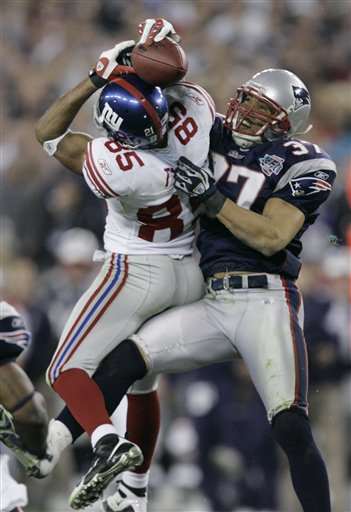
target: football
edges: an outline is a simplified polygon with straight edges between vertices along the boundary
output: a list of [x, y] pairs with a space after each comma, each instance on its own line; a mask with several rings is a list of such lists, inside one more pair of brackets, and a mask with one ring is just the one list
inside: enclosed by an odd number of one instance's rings
[[166, 38], [159, 42], [147, 47], [139, 45], [134, 48], [131, 55], [132, 64], [136, 72], [142, 79], [151, 84], [163, 87], [170, 85], [182, 79], [185, 75], [187, 71], [188, 65], [186, 54], [180, 45], [169, 38]]

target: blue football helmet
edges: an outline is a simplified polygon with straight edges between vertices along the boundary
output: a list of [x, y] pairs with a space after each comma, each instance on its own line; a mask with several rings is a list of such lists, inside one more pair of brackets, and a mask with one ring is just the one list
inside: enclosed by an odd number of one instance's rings
[[133, 73], [114, 79], [103, 88], [95, 108], [94, 116], [96, 124], [106, 130], [109, 137], [120, 142], [123, 146], [131, 148], [151, 148], [159, 145], [167, 131], [168, 115], [168, 106], [167, 101], [160, 88], [150, 85]]

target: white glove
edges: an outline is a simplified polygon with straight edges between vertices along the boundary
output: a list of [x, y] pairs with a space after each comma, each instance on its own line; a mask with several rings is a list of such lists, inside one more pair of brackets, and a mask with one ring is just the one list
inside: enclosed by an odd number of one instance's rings
[[[94, 85], [98, 88], [103, 87], [111, 78], [124, 72], [128, 72], [128, 67], [117, 63], [117, 60], [122, 51], [135, 46], [135, 40], [130, 40], [119, 43], [112, 48], [101, 53], [98, 61], [92, 70], [90, 71], [89, 76]], [[129, 72], [133, 72], [133, 68], [129, 68]]]
[[172, 39], [176, 42], [180, 42], [180, 36], [176, 32], [172, 24], [166, 20], [162, 18], [155, 19], [146, 19], [145, 22], [139, 24], [138, 31], [141, 36], [137, 44], [139, 45], [143, 45], [147, 47], [151, 45], [155, 42], [159, 42], [168, 37]]

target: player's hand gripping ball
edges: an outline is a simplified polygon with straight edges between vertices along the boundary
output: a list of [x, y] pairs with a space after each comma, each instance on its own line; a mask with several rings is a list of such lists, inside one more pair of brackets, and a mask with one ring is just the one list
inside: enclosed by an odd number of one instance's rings
[[[117, 44], [112, 48], [102, 52], [95, 66], [90, 70], [89, 75], [90, 79], [96, 88], [100, 88], [105, 86], [110, 81], [124, 73], [134, 73], [134, 69], [128, 65], [119, 64], [119, 61], [123, 55], [127, 56], [135, 44], [135, 40], [128, 40]], [[124, 62], [122, 58], [121, 62]]]
[[159, 19], [149, 19], [139, 26], [139, 30], [141, 37], [133, 51], [131, 56], [132, 64], [136, 72], [142, 79], [151, 84], [165, 87], [174, 83], [182, 79], [186, 74], [188, 67], [187, 57], [183, 49], [178, 43], [180, 39], [173, 27], [170, 23], [160, 17]]

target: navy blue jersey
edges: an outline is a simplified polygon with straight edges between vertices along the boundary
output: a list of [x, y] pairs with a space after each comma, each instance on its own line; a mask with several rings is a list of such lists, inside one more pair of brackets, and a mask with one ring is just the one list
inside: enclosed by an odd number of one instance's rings
[[301, 264], [299, 258], [302, 249], [301, 236], [317, 217], [316, 210], [329, 196], [336, 174], [335, 164], [325, 152], [317, 145], [297, 139], [283, 140], [259, 144], [247, 149], [240, 148], [233, 140], [231, 132], [224, 127], [222, 117], [218, 116], [211, 131], [210, 164], [213, 169], [219, 190], [238, 205], [258, 213], [262, 213], [267, 200], [271, 198], [279, 198], [295, 206], [305, 214], [305, 220], [303, 226], [286, 248], [269, 257], [263, 255], [237, 239], [220, 221], [203, 216], [201, 220], [201, 228], [197, 243], [201, 256], [200, 265], [206, 278], [216, 272], [233, 271], [264, 272], [278, 274], [290, 279], [297, 279]]

